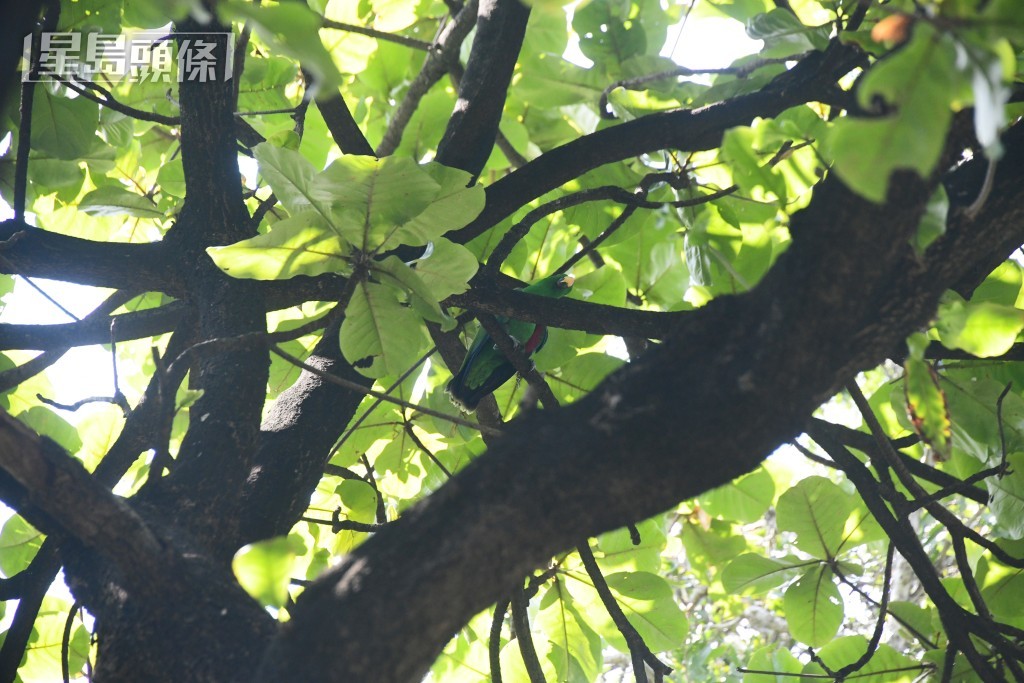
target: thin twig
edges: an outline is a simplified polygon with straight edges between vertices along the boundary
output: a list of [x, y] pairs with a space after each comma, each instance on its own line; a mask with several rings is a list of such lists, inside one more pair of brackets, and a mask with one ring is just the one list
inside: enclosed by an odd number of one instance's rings
[[512, 338], [501, 324], [490, 314], [481, 313], [477, 317], [484, 330], [502, 353], [509, 361], [520, 376], [524, 377], [532, 388], [536, 391], [545, 407], [550, 410], [558, 407], [559, 403], [547, 383], [539, 373], [525, 354], [520, 342]]
[[656, 675], [665, 676], [673, 670], [658, 658], [649, 648], [639, 633], [627, 619], [601, 572], [588, 542], [586, 540], [576, 546], [583, 565], [609, 615], [627, 643], [630, 653], [637, 683], [647, 683], [647, 676], [645, 666], [650, 666]]
[[435, 46], [428, 42], [395, 34], [388, 33], [370, 28], [336, 21], [330, 19], [324, 18], [321, 25], [325, 28], [354, 33], [365, 36], [398, 44], [415, 49], [425, 51], [429, 51]]
[[71, 412], [77, 411], [85, 405], [95, 403], [106, 403], [115, 405], [119, 407], [126, 418], [130, 413], [130, 407], [127, 402], [127, 400], [123, 395], [110, 397], [102, 396], [98, 396], [85, 398], [70, 404], [63, 404], [37, 393], [36, 398], [43, 403], [55, 408]]
[[[332, 457], [351, 436], [365, 421], [369, 416], [385, 399], [378, 398], [348, 427], [331, 450], [330, 454]], [[436, 347], [432, 347], [422, 356], [387, 388], [384, 393], [389, 395], [411, 376], [417, 369], [431, 357], [436, 350]]]
[[432, 451], [425, 446], [420, 438], [415, 434], [413, 426], [411, 422], [407, 421], [404, 424], [404, 429], [417, 448], [422, 452], [445, 474], [447, 478], [451, 478], [452, 474], [437, 457]]
[[1002, 414], [1003, 402], [1010, 391], [1013, 383], [1008, 382], [997, 398], [996, 407], [996, 413], [1001, 450], [1000, 468], [1003, 472], [998, 476], [1003, 477], [1007, 468], [1007, 451], [1004, 424]]
[[[135, 119], [170, 126], [180, 125], [181, 118], [143, 111], [122, 103], [115, 99], [111, 92], [95, 83], [80, 83], [51, 72], [45, 72], [51, 77], [83, 97], [105, 107]], [[102, 96], [96, 95], [95, 92], [99, 92]]]
[[28, 284], [47, 300], [62, 312], [77, 322], [81, 322], [80, 318], [58, 302], [55, 298], [50, 295], [29, 277], [18, 273], [16, 266], [9, 261], [6, 257], [0, 255], [0, 263], [8, 273], [16, 273]]
[[502, 435], [501, 431], [432, 409], [395, 398], [384, 393], [364, 387], [356, 383], [323, 371], [306, 363], [276, 346], [272, 346], [269, 350], [285, 360], [327, 381], [355, 392], [381, 399], [381, 400], [462, 426], [495, 436]]
[[81, 608], [82, 603], [76, 600], [69, 611], [65, 624], [62, 637], [61, 650], [61, 659], [62, 677], [63, 683], [69, 683], [70, 679], [70, 665], [69, 661], [70, 647], [70, 638], [76, 612]]
[[849, 675], [862, 669], [871, 659], [878, 649], [888, 611], [893, 563], [895, 550], [895, 545], [891, 543], [888, 545], [883, 578], [882, 593], [879, 603], [879, 612], [873, 633], [866, 650], [858, 659], [843, 667], [836, 672], [837, 680], [845, 680]]
[[375, 476], [375, 471], [366, 454], [364, 452], [360, 458], [366, 470], [366, 475], [364, 479], [374, 490], [376, 497], [376, 508], [375, 513], [378, 524], [383, 524], [387, 523], [385, 500], [377, 484]]

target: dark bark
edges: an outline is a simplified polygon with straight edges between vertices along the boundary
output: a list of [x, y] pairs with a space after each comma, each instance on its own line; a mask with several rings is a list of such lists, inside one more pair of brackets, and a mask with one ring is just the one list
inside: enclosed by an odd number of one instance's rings
[[[774, 447], [800, 433], [813, 409], [858, 370], [875, 364], [931, 316], [945, 288], [971, 286], [1024, 240], [1024, 150], [1020, 126], [1010, 135], [990, 199], [974, 222], [956, 213], [946, 234], [918, 258], [907, 244], [935, 182], [897, 175], [887, 206], [867, 204], [832, 178], [817, 188], [810, 206], [792, 218], [793, 245], [756, 289], [743, 296], [721, 298], [693, 314], [664, 314], [611, 309], [571, 301], [538, 301], [482, 282], [450, 303], [591, 331], [664, 339], [571, 407], [540, 411], [506, 427], [487, 452], [433, 495], [405, 512], [305, 591], [283, 630], [240, 589], [230, 572], [229, 557], [240, 544], [288, 531], [302, 513], [338, 436], [355, 413], [363, 396], [305, 372], [259, 423], [267, 374], [266, 344], [240, 344], [197, 355], [190, 368], [194, 386], [205, 390], [170, 473], [127, 504], [107, 492], [145, 448], [154, 447], [169, 407], [160, 382], [176, 388], [186, 368], [154, 382], [92, 479], [68, 464], [69, 458], [17, 431], [17, 448], [36, 453], [62, 488], [63, 498], [46, 498], [47, 480], [12, 464], [0, 479], [2, 495], [42, 528], [75, 537], [58, 540], [72, 589], [96, 617], [100, 640], [99, 681], [419, 680], [453, 632], [536, 566], [585, 537], [637, 521], [753, 469]], [[338, 299], [345, 283], [337, 278], [304, 278], [268, 284], [231, 280], [214, 267], [203, 250], [255, 234], [243, 203], [236, 156], [231, 83], [181, 85], [182, 152], [189, 198], [164, 243], [147, 245], [103, 244], [56, 235], [9, 221], [2, 226], [3, 252], [19, 272], [103, 286], [164, 291], [182, 302], [141, 316], [134, 334], [179, 326], [166, 357], [171, 361], [194, 342], [263, 332], [266, 311], [283, 302]], [[465, 243], [527, 203], [595, 166], [663, 148], [708, 149], [719, 143], [726, 129], [819, 97], [862, 58], [856, 49], [837, 45], [811, 56], [761, 91], [696, 111], [668, 112], [610, 128], [554, 150], [490, 186], [482, 217], [450, 236]], [[528, 12], [513, 0], [483, 3], [478, 39], [493, 30], [490, 56], [481, 38], [459, 93], [465, 96], [438, 156], [476, 174], [490, 152]], [[336, 326], [329, 328], [308, 362], [318, 368], [369, 386], [337, 352]], [[957, 196], [971, 196], [970, 163], [952, 175]], [[92, 328], [51, 326], [47, 339], [100, 334]], [[365, 151], [350, 129], [338, 141]], [[41, 330], [21, 330], [25, 338], [38, 340]]]
[[563, 409], [532, 414], [512, 426], [487, 452], [443, 487], [365, 543], [306, 590], [264, 661], [259, 680], [270, 682], [288, 676], [326, 680], [418, 681], [455, 629], [500, 596], [514, 580], [580, 539], [640, 520], [752, 470], [772, 449], [796, 436], [814, 409], [857, 371], [878, 363], [898, 340], [927, 323], [943, 291], [1009, 255], [1024, 238], [1023, 146], [1017, 139], [1000, 168], [992, 200], [974, 222], [958, 213], [946, 233], [919, 259], [908, 244], [933, 185], [905, 175], [896, 175], [887, 205], [868, 204], [831, 178], [818, 188], [809, 207], [792, 218], [793, 245], [756, 289], [744, 296], [721, 298], [688, 316], [669, 339], [608, 378], [588, 396]]
[[529, 8], [517, 0], [480, 0], [478, 11], [477, 32], [468, 64], [459, 84], [458, 101], [438, 148], [437, 159], [442, 164], [467, 171], [475, 177], [481, 172], [495, 143], [507, 91], [522, 44], [529, 15]]

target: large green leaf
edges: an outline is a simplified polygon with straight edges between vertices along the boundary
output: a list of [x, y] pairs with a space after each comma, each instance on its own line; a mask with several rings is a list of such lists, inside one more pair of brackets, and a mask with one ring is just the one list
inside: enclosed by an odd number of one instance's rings
[[88, 193], [79, 203], [79, 210], [91, 215], [100, 216], [113, 216], [124, 215], [148, 218], [162, 218], [164, 214], [151, 199], [117, 186], [105, 186]]
[[821, 565], [810, 570], [788, 588], [783, 596], [783, 607], [790, 632], [796, 639], [812, 647], [819, 647], [826, 644], [834, 637], [842, 623], [844, 615], [844, 605], [842, 597], [832, 578], [832, 572], [827, 566]]
[[52, 94], [40, 84], [34, 86], [36, 93], [32, 108], [31, 139], [32, 147], [57, 159], [78, 160], [86, 156], [92, 148], [101, 142], [95, 135], [99, 119], [99, 109], [96, 103], [81, 97], [71, 99]]
[[985, 480], [991, 496], [990, 511], [996, 516], [996, 524], [994, 530], [998, 535], [1014, 540], [1024, 539], [1024, 453], [1017, 452], [1007, 455], [1007, 462], [1010, 467], [1009, 473], [1001, 477], [991, 477]]
[[948, 292], [944, 297], [939, 310], [939, 318], [936, 325], [940, 340], [947, 348], [959, 348], [979, 357], [999, 356], [1009, 350], [1024, 327], [1024, 311], [1015, 307], [987, 301], [977, 302], [966, 302], [953, 292]]
[[862, 107], [869, 110], [880, 100], [896, 111], [874, 118], [843, 118], [837, 121], [828, 140], [836, 171], [845, 182], [864, 197], [879, 203], [885, 200], [890, 176], [895, 170], [912, 169], [924, 178], [934, 169], [943, 147], [951, 116], [950, 103], [954, 72], [955, 50], [951, 40], [938, 34], [927, 22], [917, 22], [911, 40], [903, 47], [871, 68], [858, 85], [857, 95]]
[[946, 396], [941, 388], [938, 374], [927, 361], [915, 358], [908, 358], [904, 364], [904, 389], [908, 411], [916, 432], [935, 452], [941, 460], [949, 459], [952, 445], [952, 425]]
[[409, 221], [397, 226], [394, 232], [381, 245], [381, 249], [390, 249], [400, 244], [420, 246], [438, 238], [445, 233], [462, 227], [477, 217], [484, 207], [485, 193], [482, 185], [476, 184], [470, 187], [471, 175], [464, 171], [432, 162], [419, 167], [438, 184], [438, 189], [428, 205]]
[[323, 20], [304, 3], [283, 3], [271, 5], [260, 5], [234, 0], [218, 3], [217, 8], [224, 18], [247, 19], [253, 23], [258, 34], [279, 52], [293, 57], [314, 74], [316, 87], [331, 92], [340, 85], [341, 78], [330, 54], [323, 45], [319, 33]]
[[290, 583], [293, 565], [297, 554], [295, 544], [291, 538], [282, 536], [244, 546], [235, 554], [232, 565], [235, 576], [246, 591], [264, 605], [276, 607], [283, 607], [288, 599], [288, 588]]
[[420, 278], [431, 291], [437, 300], [442, 301], [449, 296], [467, 291], [470, 280], [477, 271], [479, 264], [472, 252], [463, 246], [452, 242], [444, 238], [438, 237], [432, 241], [422, 256], [410, 264]]
[[780, 497], [777, 507], [777, 522], [780, 530], [791, 531], [797, 533], [796, 546], [815, 557], [824, 559], [834, 557], [839, 550], [843, 541], [844, 527], [852, 509], [851, 497], [831, 481], [819, 476], [804, 478]]
[[770, 473], [761, 466], [755, 471], [742, 476], [730, 483], [708, 492], [700, 497], [702, 507], [710, 514], [743, 523], [753, 522], [761, 518], [773, 502], [775, 490], [774, 483]]
[[336, 160], [323, 172], [317, 175], [309, 187], [310, 195], [322, 202], [331, 202], [335, 208], [351, 213], [354, 219], [344, 221], [339, 227], [343, 236], [363, 252], [376, 252], [394, 238], [400, 227], [424, 211], [437, 196], [440, 186], [423, 168], [409, 158], [391, 157], [377, 159], [373, 157], [349, 155]]
[[812, 50], [823, 50], [828, 44], [831, 27], [827, 25], [814, 27], [804, 25], [792, 10], [780, 7], [755, 16], [746, 22], [746, 32], [751, 38], [764, 40], [765, 46], [761, 53], [762, 57], [773, 58], [789, 56]]
[[[899, 653], [889, 645], [881, 644], [866, 665], [851, 676], [849, 680], [855, 680], [859, 683], [910, 683], [920, 677], [921, 671], [917, 661]], [[837, 638], [817, 651], [818, 656], [833, 672], [857, 661], [868, 649], [868, 640], [865, 636], [856, 635]], [[820, 666], [813, 662], [806, 665], [803, 670], [804, 674], [820, 675], [824, 673]]]
[[450, 328], [455, 326], [454, 321], [442, 311], [436, 297], [415, 271], [395, 256], [391, 255], [374, 264], [372, 272], [384, 282], [393, 286], [408, 294], [410, 302], [415, 310], [427, 320], [444, 323]]
[[730, 593], [742, 594], [762, 594], [792, 578], [803, 568], [814, 562], [792, 558], [782, 560], [772, 559], [756, 553], [744, 553], [729, 563], [722, 572], [723, 587]]
[[270, 232], [231, 245], [207, 248], [207, 252], [218, 267], [233, 277], [266, 280], [286, 279], [299, 275], [315, 276], [325, 273], [336, 273], [347, 274], [351, 269], [348, 259], [351, 249], [334, 233], [326, 229], [321, 216], [313, 210], [307, 210], [275, 223]]
[[606, 576], [606, 581], [616, 597], [626, 617], [653, 651], [666, 651], [680, 648], [684, 643], [689, 631], [689, 624], [685, 615], [675, 600], [673, 590], [664, 578], [648, 572], [620, 572]]
[[757, 650], [750, 659], [746, 667], [749, 671], [766, 672], [777, 672], [772, 674], [764, 673], [745, 673], [742, 679], [743, 683], [791, 683], [802, 670], [803, 665], [789, 650], [772, 646], [767, 646]]
[[8, 518], [0, 531], [0, 572], [8, 578], [24, 570], [35, 556], [43, 540], [43, 535], [20, 516], [15, 514]]
[[419, 316], [410, 308], [399, 302], [393, 289], [370, 282], [361, 282], [356, 288], [346, 309], [346, 314], [340, 330], [341, 350], [347, 360], [360, 372], [368, 377], [394, 376], [404, 371], [416, 360], [426, 345], [426, 334]]
[[584, 676], [584, 680], [593, 680], [599, 672], [603, 663], [602, 640], [580, 613], [580, 607], [575, 601], [560, 579], [556, 579], [554, 585], [544, 593], [540, 601], [540, 608], [536, 621], [538, 628], [542, 630], [554, 646], [566, 658], [562, 661], [555, 660], [556, 667], [559, 671], [559, 680], [574, 680], [568, 673], [575, 668]]
[[290, 213], [295, 214], [312, 209], [320, 215], [326, 224], [334, 227], [335, 219], [330, 208], [331, 197], [316, 197], [311, 191], [314, 178], [317, 174], [316, 170], [299, 152], [267, 143], [261, 143], [254, 148], [254, 155], [259, 163], [260, 171], [273, 190], [276, 198]]

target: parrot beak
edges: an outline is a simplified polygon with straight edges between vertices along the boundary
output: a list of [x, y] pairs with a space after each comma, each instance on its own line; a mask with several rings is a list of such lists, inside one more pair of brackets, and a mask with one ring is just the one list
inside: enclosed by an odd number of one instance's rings
[[572, 274], [567, 274], [559, 281], [559, 285], [566, 288], [570, 287], [574, 284], [575, 278]]

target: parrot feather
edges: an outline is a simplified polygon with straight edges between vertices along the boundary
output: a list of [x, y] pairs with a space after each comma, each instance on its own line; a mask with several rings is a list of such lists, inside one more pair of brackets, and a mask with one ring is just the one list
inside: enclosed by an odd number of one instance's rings
[[[497, 347], [491, 337], [481, 328], [471, 345], [459, 370], [447, 384], [446, 391], [453, 403], [465, 412], [473, 412], [483, 398], [497, 389], [515, 375], [515, 367]], [[546, 326], [499, 316], [498, 321], [517, 345], [523, 348], [528, 356], [542, 349], [547, 340], [548, 334]], [[525, 287], [523, 292], [545, 297], [558, 298], [568, 294], [574, 281], [573, 275], [565, 273], [557, 273]]]

